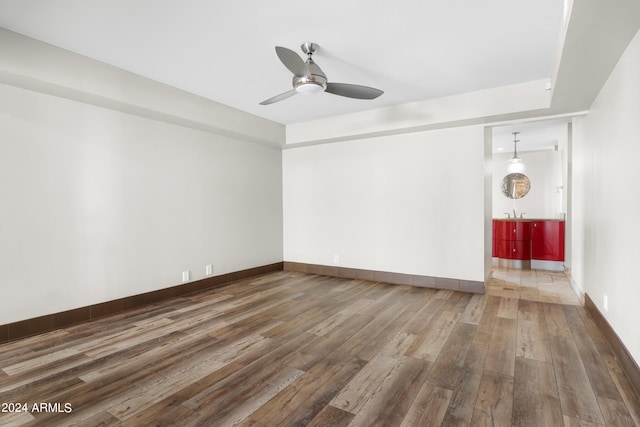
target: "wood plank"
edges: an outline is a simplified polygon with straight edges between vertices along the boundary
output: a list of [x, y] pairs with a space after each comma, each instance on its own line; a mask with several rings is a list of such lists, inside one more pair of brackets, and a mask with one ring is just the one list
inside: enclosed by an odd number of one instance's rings
[[[226, 367], [203, 376], [192, 384], [201, 383], [180, 396], [182, 405], [195, 411], [204, 417], [214, 414], [223, 416], [233, 409], [236, 404], [243, 402], [243, 397], [262, 390], [270, 384], [288, 383], [289, 378], [298, 378], [304, 372], [267, 361], [262, 361], [246, 366], [236, 364], [226, 365], [235, 367], [222, 373]], [[177, 388], [176, 393], [181, 391]]]
[[454, 291], [445, 301], [441, 309], [444, 311], [450, 311], [461, 315], [466, 309], [471, 299], [475, 294]]
[[463, 323], [468, 323], [476, 325], [479, 325], [481, 317], [484, 312], [485, 307], [488, 300], [487, 296], [483, 294], [474, 294], [469, 302], [469, 303], [460, 317], [459, 321]]
[[[355, 426], [388, 426], [399, 425], [406, 416], [419, 390], [424, 386], [431, 363], [423, 360], [406, 357], [402, 357], [386, 379], [357, 412], [350, 425]], [[442, 415], [446, 409], [448, 403], [442, 402]], [[450, 395], [451, 391], [444, 392]]]
[[282, 363], [295, 368], [305, 371], [309, 369], [351, 338], [360, 330], [372, 321], [370, 316], [361, 314], [355, 314], [345, 321], [339, 329], [334, 330], [327, 334], [321, 337], [313, 336], [317, 338], [310, 340], [307, 344], [283, 358]]
[[484, 310], [480, 319], [474, 340], [474, 343], [489, 345], [492, 335], [500, 304], [501, 298], [489, 295], [486, 302]]
[[384, 312], [388, 311], [390, 303], [392, 304], [404, 294], [409, 291], [407, 287], [392, 285], [386, 285], [382, 284], [378, 290], [380, 296], [369, 295], [369, 297], [374, 299], [375, 301], [362, 309], [359, 313], [363, 314], [367, 314], [375, 316], [379, 315]]
[[543, 304], [531, 301], [520, 300], [518, 306], [517, 330], [516, 353], [516, 357], [523, 357], [540, 361], [551, 361], [551, 356], [547, 335], [546, 326], [544, 316]]
[[603, 359], [618, 391], [620, 392], [622, 399], [635, 423], [640, 427], [640, 399], [633, 388], [630, 382], [623, 371], [618, 362], [613, 355], [603, 355]]
[[[156, 426], [175, 425], [178, 419], [181, 426], [191, 425], [198, 415], [197, 413], [178, 404], [170, 405], [164, 405], [163, 410], [158, 409], [159, 404], [157, 403], [122, 421], [118, 420], [117, 426], [122, 427]], [[95, 425], [87, 423], [83, 425]], [[114, 416], [113, 418], [117, 420]]]
[[80, 427], [84, 426], [105, 427], [111, 426], [115, 426], [122, 427], [121, 421], [109, 413], [105, 411], [94, 414], [83, 420], [75, 424], [65, 424], [69, 426], [69, 427], [76, 426]]
[[[45, 365], [49, 365], [64, 359], [75, 358], [81, 353], [74, 349], [61, 349], [61, 350], [53, 352], [18, 363], [6, 366], [2, 370], [9, 375], [16, 375], [28, 371], [37, 369]], [[82, 359], [86, 359], [86, 357], [82, 355]]]
[[187, 400], [207, 391], [217, 387], [221, 384], [228, 383], [233, 376], [238, 375], [242, 371], [255, 373], [258, 371], [235, 362], [200, 378], [196, 381], [181, 389], [139, 412], [122, 421], [122, 426], [127, 426], [136, 427], [142, 425], [168, 425], [175, 424], [177, 419], [182, 423], [187, 424], [200, 415], [190, 408], [183, 405]]
[[[184, 423], [182, 425], [196, 426], [209, 425], [219, 425], [224, 426], [238, 425], [249, 417], [256, 411], [262, 407], [280, 392], [290, 386], [295, 380], [301, 376], [305, 372], [285, 367], [281, 367], [276, 372], [265, 381], [245, 388], [242, 393], [237, 393], [232, 400], [227, 399], [228, 394], [222, 399], [217, 400], [213, 406], [209, 400], [207, 407], [199, 406], [195, 412], [199, 415], [191, 417], [188, 424]], [[228, 404], [231, 402], [235, 404]]]
[[454, 296], [455, 291], [451, 290], [444, 289], [440, 289], [436, 291], [438, 292], [434, 295], [434, 298], [439, 299], [448, 300], [453, 294]]
[[336, 397], [331, 400], [330, 404], [342, 410], [357, 414], [377, 392], [381, 389], [384, 382], [390, 377], [392, 372], [396, 369], [399, 362], [402, 358], [396, 357], [403, 354], [415, 338], [414, 336], [404, 333], [396, 335], [396, 340], [398, 344], [389, 345], [361, 369], [358, 373], [342, 390]]
[[473, 426], [504, 426], [511, 425], [513, 408], [514, 385], [514, 381], [513, 377], [490, 372], [485, 372], [482, 376], [474, 408], [470, 425]]
[[581, 318], [577, 312], [578, 308], [566, 306], [564, 311], [568, 322], [571, 326], [572, 330], [572, 334], [580, 357], [595, 393], [599, 397], [617, 400], [623, 400], [604, 362], [601, 354], [595, 344], [591, 334], [589, 334]]
[[118, 335], [90, 342], [86, 342], [82, 345], [76, 347], [76, 351], [80, 351], [89, 356], [95, 358], [103, 357], [142, 342], [155, 339], [164, 335], [168, 332], [165, 321], [169, 320], [163, 318], [159, 323], [138, 326], [134, 325], [129, 329], [124, 331]]
[[601, 424], [597, 424], [564, 415], [563, 420], [564, 418], [564, 427], [600, 427], [603, 425]]
[[615, 333], [605, 318], [604, 318], [587, 294], [585, 296], [585, 307], [581, 308], [575, 308], [573, 312], [581, 318], [583, 326], [585, 327], [598, 351], [604, 354], [617, 354], [613, 347], [617, 343], [610, 341], [615, 339], [613, 335]]
[[635, 427], [636, 425], [623, 401], [599, 397], [597, 399], [602, 412], [603, 417], [607, 425], [611, 426], [630, 427]]
[[516, 360], [514, 382], [512, 426], [563, 426], [563, 415], [552, 363], [519, 357]]
[[[391, 340], [401, 331], [408, 321], [414, 317], [414, 313], [409, 311], [404, 311], [394, 305], [393, 310], [400, 315], [391, 318], [389, 322], [385, 323], [374, 320], [364, 328], [357, 332], [354, 336], [362, 340], [364, 344], [357, 354], [358, 357], [364, 360], [370, 360]], [[414, 334], [407, 334], [410, 335], [415, 338]]]
[[[345, 363], [341, 363], [342, 368], [337, 371], [335, 375], [331, 376], [320, 374], [320, 380], [313, 380], [314, 372], [328, 371], [321, 365], [311, 371], [309, 377], [305, 383], [306, 387], [296, 390], [294, 401], [300, 402], [295, 409], [291, 410], [282, 420], [278, 425], [306, 425], [319, 415], [322, 408], [330, 407], [329, 402], [356, 374], [362, 368], [364, 361], [354, 358]], [[347, 411], [339, 411], [343, 414], [340, 418], [347, 418], [344, 414]]]
[[563, 307], [557, 304], [544, 304], [544, 314], [547, 331], [549, 335], [560, 337], [571, 337], [571, 329], [565, 317]]
[[234, 298], [233, 294], [223, 293], [222, 294], [212, 295], [205, 299], [198, 299], [197, 297], [189, 298], [183, 298], [185, 303], [181, 306], [174, 308], [173, 312], [163, 316], [169, 319], [175, 321], [185, 317], [189, 317], [206, 312], [212, 314], [224, 313], [224, 306], [218, 306], [218, 303]]
[[554, 361], [555, 374], [564, 415], [591, 422], [603, 424], [604, 420], [600, 411], [595, 394], [591, 386], [577, 349], [573, 340], [569, 339], [551, 336], [549, 340]]
[[491, 339], [488, 348], [488, 353], [484, 369], [486, 371], [513, 377], [515, 368], [515, 353], [516, 343], [517, 321], [514, 319], [500, 317], [495, 318], [495, 325]]
[[432, 385], [428, 382], [425, 382], [418, 392], [412, 404], [400, 425], [401, 427], [424, 426], [450, 425], [443, 422], [445, 415], [453, 394], [451, 390]]
[[281, 338], [292, 337], [304, 333], [326, 319], [326, 309], [322, 304], [318, 304], [314, 307], [303, 304], [296, 304], [296, 309], [291, 311], [285, 316], [279, 316], [278, 320], [283, 322], [275, 325], [268, 324], [272, 327], [262, 331], [262, 335], [269, 338]]
[[500, 304], [497, 315], [499, 317], [511, 319], [517, 319], [518, 313], [518, 298], [506, 298], [504, 297], [500, 299]]
[[347, 427], [349, 424], [355, 415], [332, 406], [328, 405], [323, 408], [307, 425], [307, 427]]
[[428, 327], [430, 321], [440, 310], [441, 306], [444, 304], [444, 300], [440, 298], [436, 298], [431, 294], [429, 301], [423, 305], [403, 328], [405, 332], [416, 335], [420, 335], [424, 329]]
[[399, 332], [389, 341], [381, 349], [375, 356], [374, 358], [386, 358], [399, 360], [404, 354], [409, 347], [414, 341], [416, 337], [412, 334], [408, 334], [405, 332]]
[[274, 397], [239, 425], [287, 425], [284, 419], [289, 418], [290, 425], [295, 424], [293, 419], [310, 421], [317, 416], [322, 408], [326, 406], [331, 398], [360, 371], [365, 362], [355, 358], [341, 363], [336, 363], [325, 360], [320, 362], [295, 381], [290, 386]]
[[468, 426], [471, 420], [473, 414], [475, 403], [479, 390], [484, 367], [488, 351], [488, 347], [486, 345], [473, 342], [470, 347], [463, 366], [459, 381], [450, 400], [442, 425], [449, 426]]
[[417, 337], [414, 343], [408, 350], [406, 354], [408, 356], [422, 359], [433, 362], [435, 361], [440, 353], [456, 324], [460, 315], [461, 314], [443, 310], [432, 320], [422, 334]]
[[[400, 359], [406, 350], [407, 346], [415, 340], [414, 336], [405, 332], [398, 332], [392, 339], [379, 343], [378, 347], [383, 346], [378, 351], [371, 359], [375, 357], [385, 357], [389, 358]], [[348, 360], [355, 357], [366, 362], [366, 360], [359, 356], [363, 348], [367, 346], [367, 339], [356, 334], [343, 344], [327, 355], [327, 360], [339, 362], [341, 360]]]
[[132, 417], [153, 405], [172, 395], [177, 390], [186, 387], [198, 379], [211, 373], [223, 367], [225, 364], [217, 363], [212, 361], [206, 364], [188, 365], [181, 369], [175, 371], [167, 376], [158, 374], [137, 382], [137, 383], [123, 392], [117, 402], [113, 402], [107, 411], [122, 421]]
[[54, 330], [54, 331], [8, 343], [1, 345], [2, 351], [0, 354], [0, 368], [18, 363], [25, 360], [40, 356], [42, 354], [47, 354], [57, 350], [58, 346], [65, 342], [65, 338], [69, 336], [69, 332], [62, 330]]
[[30, 412], [9, 412], [5, 413], [0, 413], [0, 425], [5, 426], [23, 426], [28, 424], [36, 419]]
[[354, 304], [349, 306], [319, 323], [309, 330], [310, 333], [320, 336], [325, 335], [329, 332], [337, 327], [354, 314], [359, 312], [359, 309], [363, 308], [369, 305], [372, 300], [362, 300]]
[[[132, 357], [133, 353], [128, 352], [121, 358], [119, 353], [108, 357], [104, 357], [97, 359], [103, 363], [92, 364], [90, 369], [83, 369], [77, 373], [79, 379], [87, 383], [101, 381], [108, 378], [110, 381], [121, 380], [125, 372], [143, 370], [147, 365], [147, 361], [154, 361], [170, 353], [176, 358], [174, 351], [180, 348], [191, 353], [196, 354], [204, 349], [209, 351], [222, 346], [217, 340], [204, 341], [201, 337], [188, 336], [178, 333], [170, 335], [171, 339], [161, 342], [153, 340], [152, 342], [157, 343], [156, 347], [139, 346], [140, 352], [135, 355], [139, 357]], [[108, 363], [113, 359], [118, 363]]]
[[462, 368], [466, 360], [467, 354], [477, 327], [475, 325], [463, 323], [458, 323], [455, 326], [433, 366], [428, 377], [429, 382], [440, 387], [452, 390], [456, 388], [464, 372]]

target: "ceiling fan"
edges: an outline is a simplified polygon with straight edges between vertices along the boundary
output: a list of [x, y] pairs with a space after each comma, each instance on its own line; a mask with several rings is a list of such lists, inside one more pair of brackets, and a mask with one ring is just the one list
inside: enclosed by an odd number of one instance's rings
[[301, 49], [307, 56], [307, 60], [305, 61], [293, 51], [287, 48], [279, 46], [275, 46], [276, 54], [281, 61], [293, 74], [293, 89], [275, 96], [259, 103], [262, 105], [267, 105], [284, 100], [298, 93], [303, 94], [309, 94], [318, 93], [323, 91], [337, 95], [352, 98], [369, 100], [377, 98], [385, 92], [370, 87], [352, 84], [328, 82], [325, 74], [313, 60], [312, 55], [318, 51], [319, 47], [316, 43], [306, 42], [301, 45]]

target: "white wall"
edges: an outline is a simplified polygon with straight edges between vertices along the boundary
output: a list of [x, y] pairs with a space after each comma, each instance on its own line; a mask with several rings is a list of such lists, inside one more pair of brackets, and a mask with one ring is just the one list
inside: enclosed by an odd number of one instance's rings
[[230, 107], [100, 62], [10, 31], [0, 28], [0, 83], [7, 84], [128, 113], [228, 136], [279, 147], [284, 143], [285, 129], [283, 125]]
[[0, 281], [3, 293], [0, 305], [0, 324], [34, 317], [175, 285], [181, 283], [181, 271], [191, 270], [193, 279], [203, 278], [206, 264], [213, 264], [215, 275], [282, 261], [281, 153], [279, 149], [166, 123], [49, 95], [0, 84]]
[[508, 211], [513, 217], [513, 208], [519, 217], [522, 212], [525, 218], [557, 218], [564, 219], [564, 215], [562, 199], [562, 191], [557, 188], [563, 186], [562, 163], [561, 151], [544, 150], [546, 151], [531, 151], [518, 153], [524, 162], [516, 165], [524, 169], [518, 171], [528, 176], [531, 182], [531, 188], [528, 194], [520, 199], [511, 199], [504, 196], [501, 191], [503, 177], [512, 172], [509, 168], [514, 165], [508, 161], [513, 157], [512, 153], [498, 153], [493, 155], [493, 180], [492, 184], [493, 200], [493, 218], [505, 218]]
[[[588, 294], [613, 327], [637, 362], [640, 362], [640, 336], [638, 332], [640, 291], [636, 263], [640, 257], [640, 225], [638, 221], [640, 202], [635, 186], [640, 180], [638, 161], [640, 157], [640, 120], [640, 32], [634, 38], [595, 100], [586, 117], [574, 119], [572, 146], [573, 221], [572, 226], [572, 275], [578, 286]], [[608, 309], [604, 304], [604, 296], [608, 296]]]
[[339, 266], [478, 281], [484, 281], [484, 176], [484, 130], [482, 126], [471, 126], [288, 149], [283, 152], [284, 248], [284, 261], [329, 265], [334, 265], [334, 254], [339, 255]]

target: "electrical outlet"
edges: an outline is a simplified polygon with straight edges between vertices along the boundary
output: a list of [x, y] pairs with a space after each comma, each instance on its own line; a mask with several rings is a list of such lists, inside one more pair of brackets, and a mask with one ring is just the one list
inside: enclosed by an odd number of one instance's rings
[[188, 271], [183, 271], [182, 274], [182, 282], [188, 282], [190, 279], [190, 272]]
[[334, 254], [333, 257], [333, 263], [335, 264], [339, 264], [340, 260], [339, 262], [339, 256], [338, 254]]
[[606, 295], [604, 295], [603, 299], [603, 303], [604, 311], [607, 312], [608, 310], [608, 296]]
[[209, 264], [205, 266], [205, 274], [208, 275], [212, 275], [213, 273], [213, 265], [211, 264]]

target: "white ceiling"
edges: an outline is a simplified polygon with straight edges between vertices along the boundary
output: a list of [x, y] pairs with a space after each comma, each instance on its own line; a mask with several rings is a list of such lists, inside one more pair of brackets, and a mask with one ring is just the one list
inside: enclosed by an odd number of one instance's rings
[[567, 124], [571, 121], [571, 117], [564, 117], [549, 120], [533, 121], [494, 127], [492, 133], [492, 153], [513, 153], [513, 143], [514, 137], [513, 132], [519, 132], [517, 138], [519, 141], [517, 147], [518, 152], [546, 150], [554, 150], [562, 137], [567, 131]]
[[[518, 1], [514, 0], [350, 0], [326, 0], [319, 2], [244, 0], [0, 0], [0, 27], [44, 41], [265, 118], [286, 124], [494, 87], [551, 77], [563, 7], [563, 0]], [[301, 52], [298, 46], [305, 41], [317, 42], [321, 49], [314, 57], [332, 82], [353, 83], [376, 87], [386, 92], [374, 101], [355, 100], [324, 93], [313, 96], [297, 96], [269, 106], [260, 106], [259, 102], [291, 88], [291, 75], [276, 57], [274, 46], [279, 45]]]

